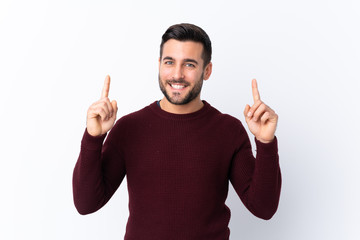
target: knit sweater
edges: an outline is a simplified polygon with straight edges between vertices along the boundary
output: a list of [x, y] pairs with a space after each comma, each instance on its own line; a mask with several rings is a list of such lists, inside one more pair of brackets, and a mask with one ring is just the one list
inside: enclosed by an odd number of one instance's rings
[[239, 120], [229, 115], [221, 113], [204, 100], [204, 105], [200, 110], [187, 114], [173, 114], [162, 110], [155, 102], [141, 110], [120, 118], [109, 133], [103, 145], [106, 134], [96, 137], [89, 135], [86, 129], [81, 144], [81, 150], [73, 174], [73, 185], [74, 203], [80, 214], [88, 214], [96, 211], [106, 204], [119, 186], [126, 174], [129, 197], [129, 215], [125, 236], [125, 240], [224, 240], [229, 239], [230, 231], [228, 225], [230, 218], [230, 210], [225, 203], [228, 192], [228, 183], [231, 182], [237, 194], [248, 210], [258, 217], [269, 220], [276, 211], [279, 200], [281, 184], [281, 176], [278, 158], [276, 137], [271, 143], [264, 144], [255, 139], [257, 150], [256, 158], [254, 158], [247, 133]]

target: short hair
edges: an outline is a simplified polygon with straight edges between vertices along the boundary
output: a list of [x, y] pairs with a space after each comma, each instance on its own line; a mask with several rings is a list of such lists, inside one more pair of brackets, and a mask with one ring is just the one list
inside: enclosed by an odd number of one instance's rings
[[162, 56], [163, 46], [168, 40], [173, 39], [180, 41], [191, 41], [198, 42], [202, 43], [203, 47], [202, 58], [204, 61], [204, 68], [210, 63], [211, 59], [212, 51], [211, 42], [209, 37], [205, 31], [201, 28], [193, 24], [186, 23], [183, 23], [170, 26], [163, 35], [160, 47], [160, 59]]

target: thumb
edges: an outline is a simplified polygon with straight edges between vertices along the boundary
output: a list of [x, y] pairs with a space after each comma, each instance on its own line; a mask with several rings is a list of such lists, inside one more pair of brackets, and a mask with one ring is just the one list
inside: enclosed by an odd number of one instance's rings
[[117, 103], [116, 100], [113, 100], [111, 103], [112, 106], [115, 112], [116, 115], [118, 109], [117, 107]]
[[250, 107], [247, 103], [244, 110], [244, 115], [246, 120], [247, 120], [251, 119], [248, 117], [248, 113], [250, 109]]

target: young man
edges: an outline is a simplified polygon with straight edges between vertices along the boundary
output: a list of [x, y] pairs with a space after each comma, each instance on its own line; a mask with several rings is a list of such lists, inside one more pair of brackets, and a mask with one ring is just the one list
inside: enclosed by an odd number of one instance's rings
[[[163, 35], [160, 49], [159, 68], [159, 86], [165, 97], [160, 101], [156, 101], [143, 109], [123, 117], [116, 122], [117, 103], [108, 99], [110, 76], [106, 77], [101, 99], [90, 106], [87, 115], [87, 126], [82, 141], [80, 154], [74, 170], [73, 181], [74, 203], [80, 214], [88, 214], [96, 211], [106, 204], [119, 186], [126, 174], [128, 183], [129, 199], [129, 216], [124, 239], [220, 240], [229, 239], [230, 232], [228, 225], [230, 218], [230, 209], [225, 205], [230, 181], [243, 203], [255, 216], [269, 220], [277, 210], [281, 185], [281, 175], [279, 166], [275, 131], [278, 117], [276, 113], [261, 101], [255, 80], [251, 83], [254, 102], [252, 106], [246, 105], [244, 115], [250, 131], [254, 134], [257, 147], [256, 160], [252, 154], [251, 145], [246, 132], [240, 121], [233, 117], [221, 113], [205, 101], [200, 100], [200, 94], [203, 81], [209, 79], [212, 71], [210, 38], [202, 29], [192, 24], [179, 24], [170, 27]], [[104, 144], [105, 135], [111, 129]]]

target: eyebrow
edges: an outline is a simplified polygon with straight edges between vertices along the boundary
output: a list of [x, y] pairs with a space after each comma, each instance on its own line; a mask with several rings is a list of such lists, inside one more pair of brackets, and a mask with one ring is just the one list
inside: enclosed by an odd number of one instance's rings
[[[187, 58], [182, 61], [186, 62], [190, 62], [194, 63], [198, 65], [198, 62], [196, 60], [188, 58]], [[166, 57], [164, 57], [163, 60], [174, 60], [172, 57], [168, 56]]]

